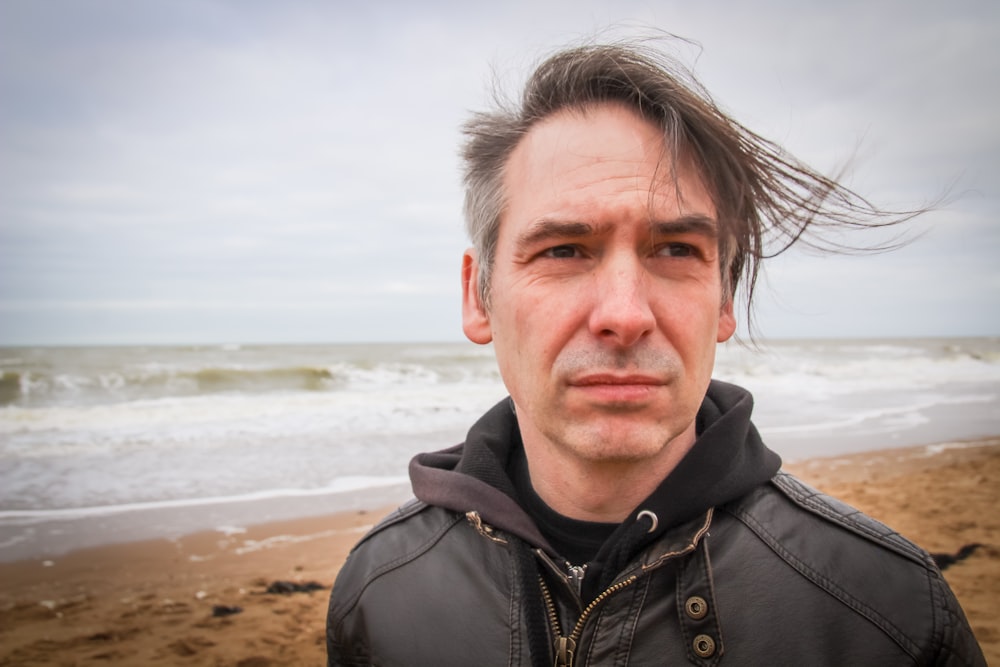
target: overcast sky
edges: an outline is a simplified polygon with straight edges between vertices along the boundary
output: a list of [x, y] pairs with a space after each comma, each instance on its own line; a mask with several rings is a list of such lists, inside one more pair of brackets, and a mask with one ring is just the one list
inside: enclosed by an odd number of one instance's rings
[[617, 36], [649, 25], [696, 41], [678, 51], [728, 112], [824, 171], [833, 171], [854, 156], [848, 182], [878, 204], [917, 207], [949, 192], [949, 202], [911, 228], [922, 235], [907, 248], [889, 255], [837, 258], [792, 253], [766, 265], [757, 322], [764, 337], [829, 336], [999, 335], [1000, 327], [1000, 2], [983, 1], [729, 2], [587, 0], [478, 3], [441, 2], [0, 0], [0, 344], [409, 341], [460, 340], [459, 267], [464, 246], [458, 161], [459, 127], [469, 110], [484, 108], [493, 71], [515, 88], [535, 61], [555, 48], [618, 24]]

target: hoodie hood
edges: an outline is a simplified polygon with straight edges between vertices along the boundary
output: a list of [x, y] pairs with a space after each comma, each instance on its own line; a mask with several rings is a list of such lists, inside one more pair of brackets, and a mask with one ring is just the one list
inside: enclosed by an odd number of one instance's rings
[[[749, 392], [737, 386], [713, 380], [697, 416], [697, 441], [690, 451], [647, 499], [638, 505], [616, 533], [634, 524], [640, 511], [652, 511], [659, 519], [657, 529], [651, 538], [702, 514], [711, 508], [739, 498], [774, 476], [782, 464], [779, 456], [765, 446], [751, 421], [753, 399]], [[417, 455], [410, 463], [409, 471], [414, 493], [418, 499], [428, 504], [463, 513], [476, 511], [484, 521], [556, 556], [532, 519], [522, 507], [508, 472], [511, 456], [523, 447], [512, 404], [509, 398], [495, 405], [469, 431], [465, 443], [443, 451]], [[613, 534], [608, 543], [616, 542]]]

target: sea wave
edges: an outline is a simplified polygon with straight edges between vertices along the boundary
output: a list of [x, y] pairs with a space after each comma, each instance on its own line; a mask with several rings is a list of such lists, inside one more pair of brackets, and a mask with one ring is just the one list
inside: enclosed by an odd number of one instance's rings
[[46, 522], [163, 509], [191, 508], [285, 498], [297, 498], [349, 493], [370, 489], [408, 485], [410, 480], [405, 476], [349, 476], [334, 479], [326, 486], [306, 489], [286, 488], [271, 489], [231, 495], [183, 498], [146, 502], [137, 502], [94, 506], [45, 509], [0, 510], [0, 525], [27, 525]]
[[843, 432], [861, 427], [871, 434], [897, 431], [918, 426], [929, 422], [928, 411], [942, 407], [953, 406], [971, 406], [996, 404], [997, 395], [956, 395], [954, 396], [933, 396], [921, 401], [900, 405], [850, 411], [835, 418], [773, 425], [763, 423], [760, 427], [761, 432], [766, 436], [790, 434], [805, 435], [818, 432], [825, 433]]
[[[259, 489], [328, 489], [328, 480], [402, 475], [413, 454], [455, 445], [481, 414], [507, 395], [490, 348], [465, 344], [233, 347], [10, 349], [0, 353], [0, 387], [8, 387], [8, 401], [0, 411], [0, 507], [7, 511], [98, 511], [86, 508], [167, 502], [172, 498], [255, 498]], [[1000, 340], [842, 342], [814, 341], [769, 344], [761, 354], [738, 346], [721, 346], [715, 376], [748, 388], [755, 397], [754, 421], [770, 445], [795, 459], [814, 442], [828, 444], [830, 452], [888, 441], [922, 443], [944, 419], [949, 423], [941, 438], [972, 437], [995, 432], [1000, 420], [996, 407], [1000, 389]]]
[[497, 379], [498, 375], [492, 367], [461, 366], [460, 360], [454, 358], [437, 359], [437, 366], [419, 363], [393, 362], [378, 363], [336, 362], [324, 365], [275, 365], [256, 367], [236, 365], [218, 365], [186, 368], [157, 362], [121, 368], [52, 369], [35, 367], [30, 369], [0, 371], [0, 406], [41, 407], [65, 405], [81, 406], [180, 397], [228, 394], [248, 395], [299, 392], [333, 392], [347, 390], [370, 390], [413, 385], [432, 385]]

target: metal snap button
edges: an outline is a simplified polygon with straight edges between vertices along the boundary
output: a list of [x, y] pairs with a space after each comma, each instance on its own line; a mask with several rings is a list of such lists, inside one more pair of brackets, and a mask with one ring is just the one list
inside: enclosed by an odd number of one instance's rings
[[700, 658], [707, 658], [712, 656], [716, 650], [716, 644], [713, 638], [704, 634], [696, 636], [693, 641], [693, 650]]
[[650, 519], [651, 523], [651, 527], [648, 529], [648, 533], [653, 533], [656, 529], [658, 525], [658, 518], [656, 514], [651, 511], [647, 510], [643, 510], [638, 513], [636, 517], [636, 522], [644, 516]]
[[708, 606], [706, 600], [699, 596], [693, 596], [688, 598], [685, 604], [685, 610], [690, 619], [699, 620], [705, 617], [708, 612]]

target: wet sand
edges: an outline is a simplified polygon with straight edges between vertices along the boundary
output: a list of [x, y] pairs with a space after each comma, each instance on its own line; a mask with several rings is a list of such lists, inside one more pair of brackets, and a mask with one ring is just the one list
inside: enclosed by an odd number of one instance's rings
[[[90, 548], [46, 560], [34, 559], [0, 565], [0, 665], [235, 665], [245, 667], [325, 664], [324, 624], [328, 589], [352, 544], [389, 508], [258, 525], [240, 533], [204, 532], [172, 540], [162, 539]], [[948, 568], [944, 573], [962, 604], [990, 663], [1000, 665], [1000, 458], [1000, 437], [968, 443], [890, 450], [799, 462], [785, 467], [808, 482], [887, 523], [929, 551], [955, 553], [963, 544], [984, 544], [967, 559]], [[265, 592], [274, 581], [322, 584], [323, 590], [282, 594]], [[240, 607], [240, 613], [214, 617], [214, 607]]]

